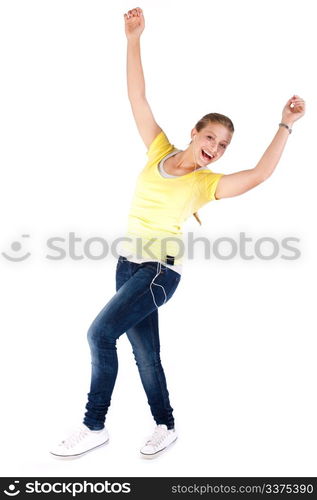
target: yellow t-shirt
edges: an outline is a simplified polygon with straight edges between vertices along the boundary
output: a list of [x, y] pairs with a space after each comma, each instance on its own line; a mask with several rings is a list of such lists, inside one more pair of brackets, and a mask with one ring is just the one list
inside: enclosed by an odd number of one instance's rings
[[163, 158], [176, 149], [169, 141], [165, 134], [162, 130], [152, 142], [147, 152], [148, 160], [145, 166], [138, 176], [128, 219], [128, 227], [125, 239], [121, 242], [122, 254], [128, 257], [134, 257], [138, 259], [157, 260], [171, 264], [181, 265], [185, 251], [182, 235], [182, 224], [205, 204], [215, 199], [215, 193], [218, 182], [223, 174], [213, 172], [208, 168], [197, 170], [181, 176], [173, 177], [163, 177], [158, 169], [158, 164]]

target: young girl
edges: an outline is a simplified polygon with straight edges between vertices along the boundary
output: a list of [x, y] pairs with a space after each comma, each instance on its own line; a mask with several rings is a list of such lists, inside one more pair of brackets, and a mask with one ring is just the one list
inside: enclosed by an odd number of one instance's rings
[[139, 452], [144, 457], [155, 457], [168, 447], [177, 439], [172, 408], [163, 368], [161, 364], [158, 319], [158, 308], [170, 299], [178, 286], [181, 277], [183, 248], [181, 231], [183, 222], [193, 214], [200, 223], [197, 212], [199, 208], [210, 201], [242, 194], [266, 180], [273, 172], [277, 165], [292, 130], [293, 123], [305, 114], [305, 101], [295, 94], [283, 108], [281, 120], [271, 143], [255, 167], [227, 175], [213, 172], [209, 166], [219, 160], [229, 146], [235, 128], [229, 118], [218, 113], [211, 113], [204, 116], [191, 131], [191, 141], [186, 150], [179, 150], [173, 146], [155, 120], [147, 101], [140, 52], [140, 38], [145, 26], [143, 13], [140, 8], [134, 8], [124, 15], [127, 44], [127, 73], [128, 95], [137, 127], [147, 149], [148, 161], [138, 177], [129, 215], [128, 231], [117, 262], [116, 273], [116, 293], [96, 317], [89, 328], [88, 337], [92, 360], [91, 384], [83, 422], [72, 434], [52, 449], [50, 453], [57, 457], [77, 457], [107, 443], [109, 439], [105, 424], [105, 418], [109, 407], [118, 369], [116, 342], [120, 335], [126, 333], [130, 342], [151, 412], [156, 424], [154, 431]]

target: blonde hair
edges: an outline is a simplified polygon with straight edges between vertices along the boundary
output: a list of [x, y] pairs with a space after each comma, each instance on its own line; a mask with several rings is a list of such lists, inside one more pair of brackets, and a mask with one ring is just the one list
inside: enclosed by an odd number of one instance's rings
[[[229, 131], [233, 133], [234, 131], [234, 126], [230, 118], [222, 114], [216, 113], [209, 113], [201, 118], [196, 124], [194, 128], [199, 132], [201, 130], [207, 126], [211, 123], [218, 123], [226, 127]], [[199, 217], [198, 212], [196, 212], [193, 214], [196, 219], [201, 226], [203, 224], [202, 223]], [[191, 144], [192, 140], [190, 143]]]

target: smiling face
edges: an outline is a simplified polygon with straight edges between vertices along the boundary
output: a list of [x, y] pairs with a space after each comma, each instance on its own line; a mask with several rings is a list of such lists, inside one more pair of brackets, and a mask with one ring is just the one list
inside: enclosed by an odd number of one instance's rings
[[195, 128], [192, 131], [191, 138], [192, 136], [192, 145], [196, 159], [197, 164], [203, 166], [216, 161], [223, 155], [231, 141], [233, 134], [226, 126], [216, 122], [212, 122], [198, 132]]

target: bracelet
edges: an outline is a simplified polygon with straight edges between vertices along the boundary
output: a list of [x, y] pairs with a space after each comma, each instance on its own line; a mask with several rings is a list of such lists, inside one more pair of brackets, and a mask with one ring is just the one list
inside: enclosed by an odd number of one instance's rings
[[279, 122], [279, 126], [283, 126], [288, 129], [290, 135], [292, 133], [292, 129], [286, 124], [281, 122], [280, 124]]

